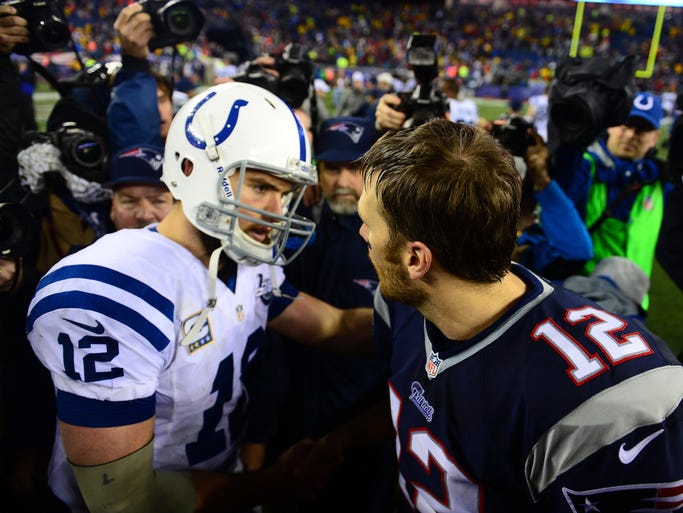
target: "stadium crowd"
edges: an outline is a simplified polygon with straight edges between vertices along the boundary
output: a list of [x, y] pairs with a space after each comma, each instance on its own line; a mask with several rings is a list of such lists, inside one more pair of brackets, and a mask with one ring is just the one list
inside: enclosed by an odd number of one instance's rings
[[[439, 35], [441, 64], [451, 75], [459, 77], [474, 95], [506, 97], [508, 87], [528, 85], [551, 78], [558, 61], [568, 53], [571, 41], [576, 2], [568, 0], [545, 2], [522, 0], [492, 2], [452, 2], [449, 7], [440, 2], [418, 3], [382, 2], [321, 2], [304, 0], [295, 4], [253, 0], [227, 2], [203, 0], [197, 2], [207, 14], [206, 27], [198, 40], [179, 47], [180, 56], [186, 64], [181, 72], [196, 83], [212, 79], [215, 67], [239, 64], [264, 53], [277, 54], [290, 42], [298, 43], [308, 50], [319, 68], [321, 78], [331, 83], [333, 75], [329, 68], [341, 67], [350, 73], [360, 67], [372, 78], [385, 69], [405, 79], [405, 45], [412, 32], [435, 33]], [[589, 4], [583, 22], [580, 55], [586, 57], [597, 55], [611, 56], [633, 54], [639, 57], [639, 67], [644, 68], [648, 58], [656, 13], [656, 7]], [[66, 1], [66, 10], [79, 50], [87, 61], [104, 61], [118, 57], [120, 53], [112, 27], [116, 14], [127, 2], [123, 0], [89, 0], [80, 2]], [[668, 7], [652, 77], [639, 83], [641, 89], [663, 93], [683, 76], [683, 11]], [[171, 49], [163, 49], [159, 66], [166, 66]]]

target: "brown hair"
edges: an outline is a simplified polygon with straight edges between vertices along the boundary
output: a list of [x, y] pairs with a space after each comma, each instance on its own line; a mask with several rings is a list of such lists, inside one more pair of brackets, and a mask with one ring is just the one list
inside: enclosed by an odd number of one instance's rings
[[509, 270], [511, 255], [516, 243], [516, 232], [521, 194], [521, 180], [511, 156], [493, 137], [478, 128], [442, 119], [435, 119], [417, 127], [387, 132], [362, 158], [360, 164], [366, 186], [376, 180], [375, 189], [380, 211], [390, 230], [390, 248], [411, 241], [421, 241], [429, 247], [445, 270], [455, 276], [472, 281], [488, 283], [501, 279]]
[[162, 90], [171, 100], [173, 96], [172, 83], [168, 77], [158, 72], [152, 72], [153, 75], [157, 83], [157, 88]]

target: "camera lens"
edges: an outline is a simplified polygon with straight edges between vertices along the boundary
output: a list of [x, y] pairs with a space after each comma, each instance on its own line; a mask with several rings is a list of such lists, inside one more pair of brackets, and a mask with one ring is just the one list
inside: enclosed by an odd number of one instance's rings
[[183, 4], [171, 6], [165, 13], [165, 19], [169, 32], [180, 37], [190, 36], [196, 31], [195, 20], [192, 12]]
[[70, 38], [70, 32], [68, 27], [65, 23], [54, 16], [49, 18], [39, 20], [33, 28], [33, 31], [45, 49], [50, 50], [61, 49], [68, 45]]
[[103, 157], [103, 150], [101, 144], [96, 139], [84, 138], [75, 142], [73, 149], [73, 156], [76, 163], [85, 167], [96, 167], [100, 165]]

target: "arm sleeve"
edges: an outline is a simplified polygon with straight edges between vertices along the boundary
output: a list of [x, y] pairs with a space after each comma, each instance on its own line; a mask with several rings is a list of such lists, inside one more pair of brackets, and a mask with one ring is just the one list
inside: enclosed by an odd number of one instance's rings
[[110, 147], [112, 155], [123, 149], [133, 145], [142, 144], [162, 147], [163, 143], [160, 134], [161, 118], [158, 110], [157, 87], [156, 80], [149, 70], [149, 64], [143, 59], [135, 59], [128, 56], [121, 71], [116, 76], [111, 98], [107, 113], [109, 127]]
[[195, 488], [190, 471], [162, 471], [153, 469], [153, 440], [148, 444], [131, 454], [112, 462], [101, 465], [87, 467], [71, 464], [72, 468], [82, 494], [89, 510], [94, 513], [115, 511], [123, 513], [135, 513], [149, 511], [163, 511], [169, 513], [192, 513], [195, 505]]
[[554, 180], [542, 191], [538, 192], [535, 196], [541, 208], [540, 223], [551, 247], [555, 249], [558, 256], [568, 260], [590, 260], [593, 255], [592, 239], [583, 221], [579, 215], [575, 207], [556, 182]]

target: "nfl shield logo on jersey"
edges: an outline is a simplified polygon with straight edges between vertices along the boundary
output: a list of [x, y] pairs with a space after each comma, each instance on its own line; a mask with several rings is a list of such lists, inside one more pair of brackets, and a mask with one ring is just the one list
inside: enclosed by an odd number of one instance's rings
[[427, 360], [425, 368], [428, 378], [431, 379], [435, 378], [438, 372], [439, 367], [443, 360], [439, 359], [438, 353], [432, 352], [429, 356]]

